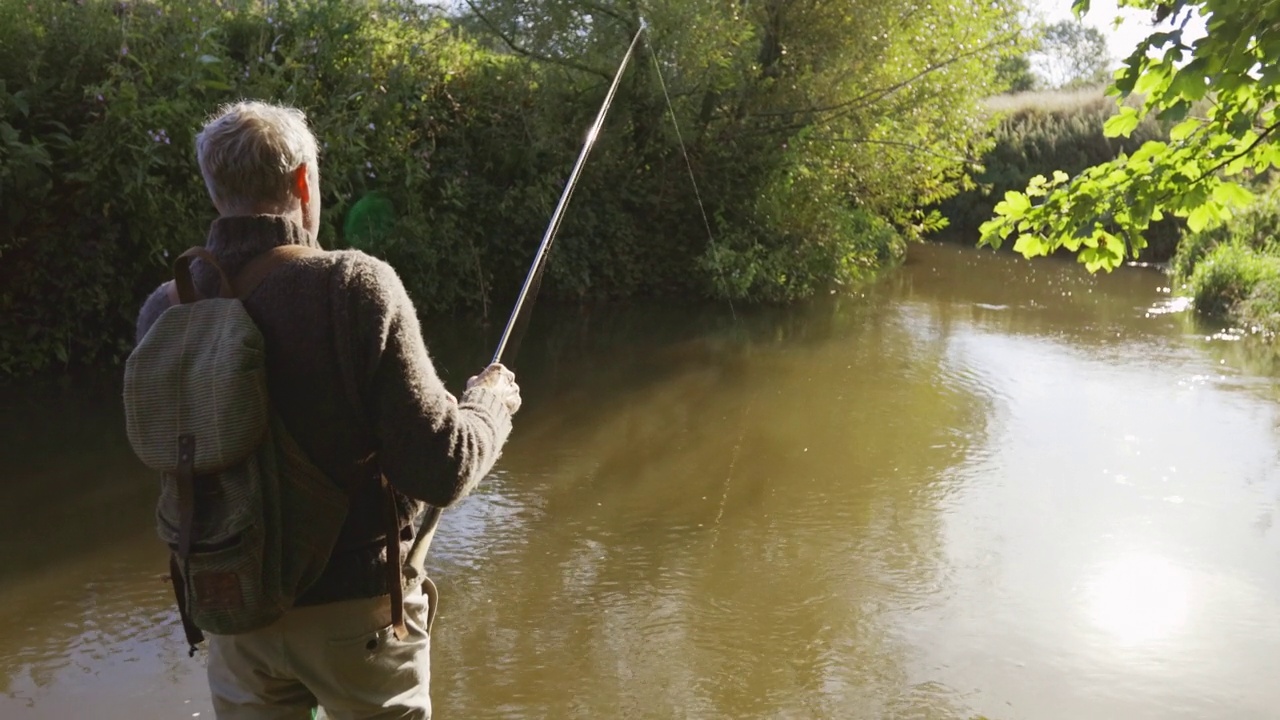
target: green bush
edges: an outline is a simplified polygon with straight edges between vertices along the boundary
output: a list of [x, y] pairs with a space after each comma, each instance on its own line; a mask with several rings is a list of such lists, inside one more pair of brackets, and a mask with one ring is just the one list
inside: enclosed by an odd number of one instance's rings
[[169, 257], [202, 239], [214, 215], [196, 166], [192, 139], [206, 116], [221, 104], [247, 96], [303, 107], [322, 146], [322, 243], [332, 248], [351, 244], [340, 229], [346, 213], [358, 199], [379, 191], [393, 212], [378, 232], [358, 239], [366, 250], [394, 262], [424, 311], [479, 307], [488, 302], [495, 276], [514, 285], [537, 240], [569, 149], [556, 159], [521, 157], [511, 149], [524, 146], [523, 113], [537, 84], [528, 67], [475, 47], [440, 17], [411, 1], [388, 0], [372, 5], [335, 0], [262, 4], [250, 0], [113, 3], [0, 2], [0, 186], [5, 211], [0, 231], [0, 374], [19, 375], [51, 367], [119, 360], [132, 347], [132, 323], [141, 298], [166, 276]]
[[1207, 316], [1228, 320], [1244, 327], [1274, 333], [1280, 332], [1280, 185], [1273, 186], [1259, 195], [1251, 206], [1225, 223], [1187, 235], [1171, 263], [1175, 281], [1192, 295], [1197, 310]]
[[1280, 257], [1264, 254], [1244, 245], [1230, 243], [1216, 246], [1197, 265], [1189, 280], [1196, 308], [1209, 317], [1250, 319], [1249, 309], [1267, 310], [1267, 314], [1280, 307], [1267, 308], [1267, 301], [1274, 298], [1280, 285]]
[[[178, 252], [201, 242], [214, 214], [196, 167], [192, 139], [208, 114], [224, 103], [251, 97], [287, 103], [306, 110], [321, 146], [322, 245], [361, 248], [394, 264], [424, 313], [464, 310], [501, 315], [518, 288], [606, 87], [599, 77], [509, 52], [415, 0], [133, 0], [0, 0], [0, 376], [120, 360], [131, 348], [135, 311]], [[689, 34], [657, 50], [672, 77], [674, 103], [691, 140], [686, 158], [668, 121], [667, 104], [644, 57], [637, 56], [585, 172], [547, 268], [543, 294], [563, 299], [673, 295], [779, 301], [810, 295], [833, 283], [851, 283], [902, 254], [903, 237], [933, 222], [915, 209], [952, 192], [957, 170], [930, 148], [975, 143], [984, 131], [968, 110], [990, 83], [990, 67], [971, 53], [909, 83], [914, 70], [885, 67], [876, 53], [817, 22], [802, 25], [818, 33], [810, 48], [789, 40], [790, 60], [763, 76], [756, 65], [752, 20], [733, 9], [664, 3], [665, 32]], [[857, 100], [837, 118], [794, 110], [813, 104], [804, 84], [816, 76]], [[714, 242], [705, 230], [685, 161], [695, 168]], [[930, 55], [931, 49], [905, 35], [893, 38], [895, 52]], [[893, 4], [884, 2], [877, 22], [898, 22]], [[840, 67], [822, 65], [835, 49], [846, 54]], [[851, 25], [890, 43], [864, 21]], [[622, 50], [610, 44], [605, 56], [612, 65]], [[812, 134], [818, 126], [841, 141]], [[867, 94], [864, 84], [893, 92]]]
[[1227, 222], [1208, 227], [1199, 232], [1187, 233], [1180, 244], [1171, 264], [1171, 269], [1175, 277], [1184, 282], [1190, 278], [1202, 260], [1221, 244], [1234, 244], [1267, 254], [1277, 254], [1276, 244], [1280, 238], [1280, 184], [1264, 188], [1253, 204], [1243, 211], [1235, 215]]

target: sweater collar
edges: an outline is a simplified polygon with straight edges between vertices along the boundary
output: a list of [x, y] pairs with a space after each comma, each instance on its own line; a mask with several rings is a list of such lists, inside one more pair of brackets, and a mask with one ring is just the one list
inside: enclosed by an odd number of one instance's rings
[[[221, 216], [212, 223], [205, 247], [216, 257], [220, 266], [229, 278], [234, 278], [252, 258], [275, 247], [294, 244], [315, 247], [320, 247], [301, 225], [284, 216], [276, 215], [253, 215], [249, 216]], [[218, 281], [216, 271], [200, 261], [192, 264], [193, 279], [197, 288], [207, 297], [217, 295]]]

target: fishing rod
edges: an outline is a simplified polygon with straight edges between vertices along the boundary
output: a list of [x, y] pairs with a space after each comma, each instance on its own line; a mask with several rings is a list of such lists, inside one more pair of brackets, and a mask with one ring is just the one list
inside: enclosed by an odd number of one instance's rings
[[[546, 229], [491, 361], [495, 364], [500, 362], [527, 302], [530, 312], [523, 314], [527, 322], [546, 263], [546, 257], [562, 222], [564, 212], [571, 198], [586, 160], [597, 140], [624, 73], [648, 24], [641, 17], [639, 26], [614, 76], [605, 98], [587, 134], [571, 173]], [[406, 565], [415, 578], [425, 578], [425, 559], [439, 523], [443, 509], [432, 506], [424, 517], [419, 534]], [[435, 598], [432, 597], [432, 614], [434, 614]]]
[[572, 171], [548, 225], [493, 357], [492, 363], [499, 363], [510, 339], [526, 299], [537, 292], [536, 288], [545, 267], [545, 259], [561, 223], [564, 211], [568, 205], [585, 162], [594, 145], [617, 90], [622, 76], [646, 27], [645, 21], [641, 18], [640, 25], [616, 72], [604, 101], [588, 133]]

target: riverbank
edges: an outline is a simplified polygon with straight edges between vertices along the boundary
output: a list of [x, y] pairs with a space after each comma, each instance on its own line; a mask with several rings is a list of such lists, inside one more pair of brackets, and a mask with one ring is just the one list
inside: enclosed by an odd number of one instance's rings
[[[1220, 225], [1187, 235], [1172, 263], [1173, 278], [1180, 290], [1192, 298], [1197, 310], [1207, 316], [1228, 322], [1244, 333], [1257, 336], [1261, 342], [1273, 343], [1280, 334], [1280, 183], [1262, 187], [1252, 205]], [[1280, 355], [1280, 345], [1274, 349]]]
[[[170, 258], [202, 240], [213, 215], [192, 152], [194, 135], [219, 104], [247, 97], [277, 100], [305, 109], [321, 146], [322, 246], [365, 250], [396, 266], [424, 315], [489, 310], [514, 298], [584, 139], [640, 21], [633, 3], [586, 21], [578, 10], [536, 5], [532, 30], [518, 3], [475, 2], [452, 13], [414, 0], [264, 2], [255, 0], [136, 2], [32, 0], [0, 3], [0, 176], [7, 214], [0, 237], [0, 376], [117, 362], [131, 349], [134, 310], [165, 276]], [[904, 236], [921, 235], [937, 219], [918, 210], [959, 187], [963, 155], [986, 136], [978, 100], [994, 91], [994, 61], [1010, 28], [996, 5], [967, 0], [964, 7], [928, 7], [901, 19], [887, 2], [876, 12], [833, 15], [820, 6], [777, 4], [772, 19], [728, 5], [659, 4], [646, 12], [647, 23], [565, 216], [542, 286], [543, 294], [563, 300], [713, 297], [743, 303], [791, 302], [864, 277], [900, 254]]]

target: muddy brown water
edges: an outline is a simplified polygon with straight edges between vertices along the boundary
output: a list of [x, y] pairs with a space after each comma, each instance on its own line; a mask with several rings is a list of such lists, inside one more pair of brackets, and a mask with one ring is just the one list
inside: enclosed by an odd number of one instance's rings
[[[1273, 527], [1280, 494], [1280, 396], [1273, 371], [1252, 362], [1242, 343], [1199, 326], [1172, 302], [1162, 273], [1136, 267], [1093, 278], [1067, 262], [1023, 260], [949, 245], [913, 247], [909, 262], [861, 293], [784, 309], [628, 307], [589, 312], [540, 309], [517, 364], [526, 402], [499, 468], [474, 496], [446, 514], [430, 566], [444, 598], [433, 647], [433, 693], [438, 718], [1280, 718], [1280, 532]], [[0, 718], [211, 718], [201, 657], [187, 658], [163, 576], [165, 559], [151, 528], [155, 480], [130, 456], [113, 388], [90, 391], [9, 390], [0, 426]], [[433, 348], [455, 387], [484, 359], [489, 337], [428, 326]]]

